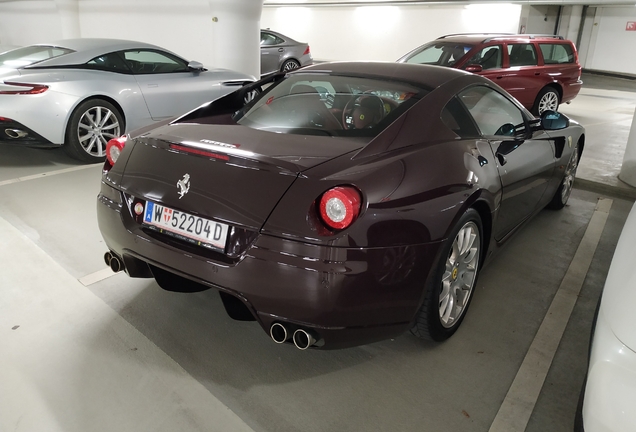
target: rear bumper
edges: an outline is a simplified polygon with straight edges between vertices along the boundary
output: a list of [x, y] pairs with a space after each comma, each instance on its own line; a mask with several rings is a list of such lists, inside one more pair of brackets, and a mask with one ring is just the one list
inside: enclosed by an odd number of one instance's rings
[[370, 248], [338, 248], [314, 245], [260, 234], [248, 249], [233, 263], [218, 261], [191, 253], [148, 235], [134, 220], [127, 207], [101, 194], [98, 198], [97, 209], [99, 227], [109, 249], [124, 259], [131, 257], [239, 298], [267, 333], [275, 321], [311, 330], [321, 338], [322, 347], [330, 349], [369, 343], [399, 335], [408, 330], [422, 300], [428, 275], [441, 243], [433, 243], [404, 247]]
[[0, 144], [13, 144], [34, 147], [59, 147], [61, 144], [55, 144], [40, 135], [28, 127], [14, 120], [5, 118], [0, 118]]
[[580, 79], [574, 82], [564, 83], [563, 88], [563, 94], [561, 102], [562, 103], [570, 102], [572, 100], [578, 95], [582, 87], [583, 82]]

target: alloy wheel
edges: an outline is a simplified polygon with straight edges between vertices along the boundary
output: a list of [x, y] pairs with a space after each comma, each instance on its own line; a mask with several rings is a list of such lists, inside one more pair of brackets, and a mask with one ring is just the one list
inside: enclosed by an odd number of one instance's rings
[[120, 136], [120, 126], [116, 115], [108, 108], [101, 106], [93, 106], [83, 113], [79, 120], [77, 133], [79, 142], [84, 151], [92, 156], [99, 157], [105, 156], [106, 145], [109, 140]]
[[548, 91], [548, 92], [544, 94], [541, 98], [539, 102], [538, 110], [539, 114], [540, 114], [547, 110], [557, 111], [559, 103], [559, 98], [557, 93], [552, 91]]
[[285, 71], [290, 71], [299, 68], [299, 66], [296, 62], [292, 61], [289, 61], [284, 64], [283, 69]]
[[567, 166], [561, 189], [561, 199], [563, 204], [567, 203], [572, 190], [575, 177], [578, 166], [579, 157], [578, 156], [578, 146], [575, 146], [570, 161]]
[[445, 264], [445, 269], [442, 278], [442, 288], [439, 298], [439, 315], [441, 323], [445, 328], [451, 328], [461, 317], [468, 304], [476, 279], [481, 247], [479, 229], [474, 221], [468, 221], [460, 230], [454, 240], [448, 257]]

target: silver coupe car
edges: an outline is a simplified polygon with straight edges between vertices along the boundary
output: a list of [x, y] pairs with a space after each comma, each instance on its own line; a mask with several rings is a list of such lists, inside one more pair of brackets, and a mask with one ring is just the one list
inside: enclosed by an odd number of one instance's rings
[[32, 45], [0, 53], [0, 142], [29, 146], [62, 147], [72, 157], [87, 162], [104, 161], [107, 141], [129, 131], [185, 113], [201, 105], [233, 91], [239, 86], [255, 80], [253, 76], [225, 69], [206, 69], [201, 63], [186, 60], [171, 52], [154, 45], [138, 42], [108, 39], [69, 39], [47, 44]]

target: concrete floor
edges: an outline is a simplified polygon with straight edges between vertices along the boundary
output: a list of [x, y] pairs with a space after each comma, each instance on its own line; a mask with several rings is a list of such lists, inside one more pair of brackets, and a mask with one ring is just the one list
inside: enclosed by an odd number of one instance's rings
[[[256, 323], [231, 321], [214, 290], [191, 295], [164, 292], [151, 280], [141, 280], [105, 271], [102, 256], [106, 250], [96, 225], [95, 200], [99, 187], [100, 166], [77, 165], [60, 151], [0, 147], [0, 299], [0, 431], [336, 431], [489, 431], [581, 242], [600, 198], [611, 198], [612, 205], [579, 295], [537, 399], [525, 431], [571, 431], [579, 392], [584, 378], [592, 318], [621, 228], [632, 204], [630, 188], [620, 184], [613, 175], [622, 160], [620, 150], [626, 140], [636, 100], [636, 93], [602, 88], [611, 85], [611, 79], [585, 88], [579, 97], [563, 110], [588, 128], [588, 140], [579, 173], [587, 190], [576, 189], [563, 211], [543, 211], [523, 229], [481, 273], [473, 302], [460, 331], [444, 344], [424, 343], [407, 334], [392, 340], [340, 351], [302, 351], [272, 343]], [[598, 110], [600, 101], [614, 101]]]

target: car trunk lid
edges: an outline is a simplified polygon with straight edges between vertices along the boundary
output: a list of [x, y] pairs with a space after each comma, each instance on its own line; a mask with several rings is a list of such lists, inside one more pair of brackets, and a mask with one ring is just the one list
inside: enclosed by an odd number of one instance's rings
[[[138, 138], [127, 162], [121, 184], [123, 190], [134, 197], [150, 200], [175, 209], [233, 225], [255, 230], [260, 229], [275, 206], [288, 188], [302, 171], [315, 166], [348, 152], [359, 149], [364, 144], [350, 139], [270, 133], [235, 125], [172, 124], [160, 128]], [[184, 187], [178, 183], [188, 183], [188, 191], [183, 194]]]

